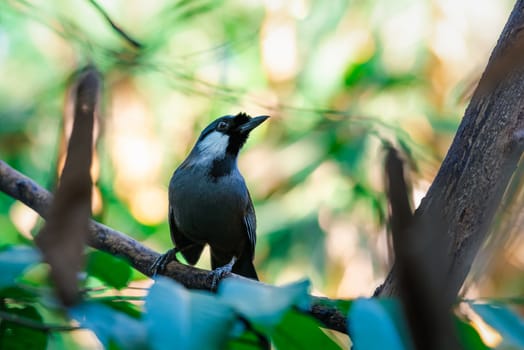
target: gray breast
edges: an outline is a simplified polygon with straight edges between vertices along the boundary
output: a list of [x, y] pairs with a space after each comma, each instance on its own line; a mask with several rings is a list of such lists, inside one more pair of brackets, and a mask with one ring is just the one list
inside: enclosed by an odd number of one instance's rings
[[212, 179], [202, 167], [186, 167], [177, 169], [170, 183], [169, 190], [170, 202], [173, 207], [175, 222], [182, 233], [196, 241], [209, 244], [213, 249], [227, 250], [244, 240], [246, 235], [243, 219], [248, 203], [248, 192], [243, 178], [236, 167], [230, 174]]

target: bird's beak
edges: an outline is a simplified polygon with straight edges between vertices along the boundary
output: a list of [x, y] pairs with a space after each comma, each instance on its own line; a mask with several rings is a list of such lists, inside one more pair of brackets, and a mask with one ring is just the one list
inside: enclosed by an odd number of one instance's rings
[[249, 133], [252, 130], [258, 126], [262, 123], [267, 119], [270, 117], [266, 115], [262, 115], [264, 116], [259, 116], [252, 118], [247, 122], [239, 126], [237, 129], [240, 133], [245, 134]]

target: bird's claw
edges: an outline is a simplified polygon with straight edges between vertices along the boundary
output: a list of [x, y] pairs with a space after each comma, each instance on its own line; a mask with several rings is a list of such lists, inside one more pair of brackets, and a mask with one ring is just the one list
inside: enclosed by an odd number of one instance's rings
[[212, 279], [211, 285], [211, 289], [212, 291], [216, 291], [219, 282], [224, 278], [231, 274], [233, 266], [236, 262], [236, 258], [234, 256], [231, 261], [227, 264], [223, 266], [216, 268], [210, 272], [210, 276]]
[[166, 268], [167, 264], [174, 260], [177, 260], [176, 255], [178, 251], [177, 248], [173, 248], [168, 251], [164, 254], [158, 257], [153, 263], [149, 269], [150, 275], [154, 277], [155, 276], [164, 272]]

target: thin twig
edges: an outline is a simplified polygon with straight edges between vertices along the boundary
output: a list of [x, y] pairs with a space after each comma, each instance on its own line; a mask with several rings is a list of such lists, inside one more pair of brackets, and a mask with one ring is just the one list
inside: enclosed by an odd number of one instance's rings
[[106, 11], [94, 0], [88, 0], [95, 8], [105, 19], [114, 30], [126, 41], [131, 45], [137, 49], [141, 49], [143, 46], [142, 44], [133, 38], [128, 34], [118, 25], [114, 22]]
[[45, 332], [62, 332], [73, 331], [81, 329], [81, 327], [64, 325], [48, 324], [43, 323], [24, 317], [4, 311], [0, 311], [0, 320], [8, 321], [23, 326], [33, 329], [38, 330]]

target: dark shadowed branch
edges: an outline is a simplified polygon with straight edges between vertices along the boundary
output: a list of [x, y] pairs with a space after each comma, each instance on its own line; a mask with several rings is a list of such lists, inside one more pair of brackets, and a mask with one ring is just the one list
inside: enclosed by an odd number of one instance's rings
[[59, 185], [57, 189], [45, 224], [35, 239], [37, 244], [42, 252], [45, 260], [51, 266], [51, 275], [59, 298], [65, 306], [70, 306], [79, 299], [78, 282], [77, 274], [82, 268], [84, 260], [83, 252], [88, 233], [88, 225], [91, 214], [91, 191], [92, 183], [90, 173], [95, 113], [99, 93], [100, 79], [95, 69], [89, 68], [82, 73], [76, 88], [73, 128], [68, 145], [67, 154]]
[[398, 291], [416, 349], [456, 349], [460, 349], [454, 330], [451, 308], [453, 301], [446, 289], [446, 274], [448, 266], [445, 254], [447, 243], [446, 236], [441, 234], [441, 219], [440, 214], [444, 208], [440, 208], [430, 216], [420, 217], [414, 217], [411, 210], [404, 171], [404, 165], [398, 153], [392, 146], [388, 146], [385, 163], [386, 189], [389, 206], [389, 218], [393, 244], [395, 253], [395, 269], [397, 276]]
[[[88, 245], [92, 247], [109, 253], [125, 260], [137, 270], [150, 277], [150, 267], [160, 254], [122, 233], [92, 220], [89, 225]], [[18, 200], [34, 210], [46, 220], [52, 200], [52, 195], [32, 180], [14, 169], [0, 159], [0, 190], [13, 198]], [[168, 265], [164, 274], [191, 289], [198, 289], [211, 290], [212, 276], [209, 271], [171, 261]], [[309, 313], [318, 320], [327, 328], [341, 332], [348, 333], [346, 316], [335, 307], [328, 305], [330, 301], [324, 298], [312, 297], [312, 305]], [[227, 278], [244, 278], [231, 273]]]
[[411, 214], [402, 163], [395, 150], [389, 146], [386, 162], [387, 193], [390, 209], [390, 224], [396, 261], [384, 283], [375, 292], [375, 296], [400, 296], [414, 344], [416, 349], [459, 349], [451, 312], [452, 305], [469, 271], [473, 261], [488, 233], [494, 216], [501, 203], [505, 192], [516, 190], [508, 186], [522, 155], [524, 143], [524, 39], [522, 32], [524, 25], [524, 0], [518, 0], [462, 120], [453, 142], [439, 171], [426, 196], [414, 215]]
[[[469, 271], [474, 258], [485, 239], [495, 213], [501, 202], [504, 193], [522, 155], [524, 140], [524, 67], [522, 63], [524, 56], [524, 0], [518, 0], [493, 52], [486, 69], [467, 109], [450, 148], [433, 183], [414, 215], [414, 219], [420, 222], [435, 222], [439, 220], [440, 226], [436, 234], [442, 236], [446, 243], [444, 261], [450, 262], [445, 275], [448, 297], [455, 297], [462, 285]], [[398, 270], [392, 269], [383, 285], [377, 290], [376, 295], [383, 296], [399, 295], [398, 280]], [[430, 244], [425, 244], [421, 255], [433, 253], [433, 246]], [[424, 237], [420, 239], [431, 242], [431, 237]]]

